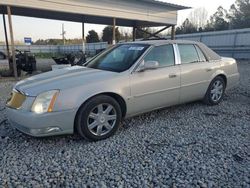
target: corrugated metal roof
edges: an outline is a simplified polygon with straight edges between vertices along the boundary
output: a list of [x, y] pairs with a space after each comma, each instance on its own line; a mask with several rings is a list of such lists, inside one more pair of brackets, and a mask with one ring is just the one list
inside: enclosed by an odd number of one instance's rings
[[177, 10], [180, 10], [188, 8], [183, 6], [168, 3], [160, 1], [150, 0], [94, 0], [96, 1], [88, 0], [31, 0], [27, 1], [5, 0], [1, 0], [0, 5], [0, 13], [7, 13], [6, 6], [7, 5], [11, 6], [13, 16], [14, 15], [25, 16], [43, 18], [60, 20], [89, 23], [109, 25], [113, 25], [113, 18], [117, 18], [116, 22], [118, 26], [129, 26], [127, 27], [140, 26], [146, 27], [153, 26], [177, 25]]
[[192, 8], [190, 7], [184, 6], [170, 3], [156, 0], [136, 0], [138, 1], [142, 1], [151, 3], [160, 5], [170, 7], [175, 9], [176, 10], [180, 10]]

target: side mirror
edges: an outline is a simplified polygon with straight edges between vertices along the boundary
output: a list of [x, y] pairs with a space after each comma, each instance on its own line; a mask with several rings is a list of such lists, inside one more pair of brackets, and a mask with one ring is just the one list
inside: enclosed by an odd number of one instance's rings
[[159, 62], [157, 61], [145, 61], [147, 62], [143, 61], [138, 70], [138, 72], [142, 72], [148, 70], [156, 69], [159, 68]]

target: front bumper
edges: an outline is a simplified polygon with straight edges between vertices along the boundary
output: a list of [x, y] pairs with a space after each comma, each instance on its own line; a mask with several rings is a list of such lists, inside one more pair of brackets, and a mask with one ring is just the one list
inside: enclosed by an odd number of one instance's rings
[[69, 110], [60, 112], [56, 112], [41, 114], [36, 114], [32, 112], [28, 111], [12, 109], [13, 108], [7, 108], [7, 114], [9, 121], [13, 127], [26, 134], [36, 137], [41, 137], [59, 135], [69, 134], [73, 134], [74, 132], [74, 120], [77, 110]]

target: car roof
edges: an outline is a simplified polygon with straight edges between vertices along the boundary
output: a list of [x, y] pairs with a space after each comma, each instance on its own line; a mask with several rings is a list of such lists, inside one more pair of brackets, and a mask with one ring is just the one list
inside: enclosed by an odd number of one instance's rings
[[144, 44], [148, 45], [157, 46], [168, 44], [194, 44], [198, 46], [203, 52], [206, 57], [209, 61], [218, 60], [222, 59], [221, 58], [219, 55], [204, 44], [200, 42], [195, 41], [183, 40], [144, 40], [146, 41], [141, 41], [129, 42], [125, 44]]
[[130, 42], [128, 43], [137, 44], [145, 44], [159, 46], [157, 45], [172, 44], [197, 44], [200, 42], [185, 40], [145, 40], [141, 41]]

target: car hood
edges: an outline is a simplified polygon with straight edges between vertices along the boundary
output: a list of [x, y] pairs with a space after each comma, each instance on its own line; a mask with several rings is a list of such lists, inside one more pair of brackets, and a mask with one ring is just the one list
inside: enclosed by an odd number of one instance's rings
[[118, 75], [118, 73], [111, 72], [94, 69], [78, 66], [74, 66], [74, 67], [65, 68], [41, 74], [25, 79], [21, 81], [16, 84], [15, 89], [26, 94], [30, 96], [36, 96], [41, 93], [46, 91], [58, 89], [59, 90], [67, 89], [79, 86], [85, 84], [90, 84], [94, 82], [103, 81], [104, 79], [108, 79]]

